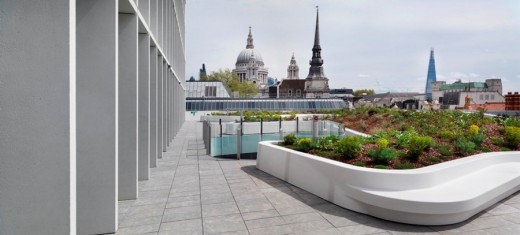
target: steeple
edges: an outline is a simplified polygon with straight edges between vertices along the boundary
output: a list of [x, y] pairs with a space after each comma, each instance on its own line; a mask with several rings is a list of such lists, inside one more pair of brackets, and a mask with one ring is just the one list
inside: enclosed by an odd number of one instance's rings
[[316, 25], [315, 32], [314, 45], [312, 49], [313, 53], [310, 63], [311, 66], [309, 70], [309, 74], [306, 79], [326, 79], [325, 75], [324, 74], [322, 64], [323, 66], [323, 61], [321, 57], [321, 49], [319, 35], [319, 13], [318, 6], [316, 6], [317, 11], [316, 16]]
[[435, 49], [431, 48], [428, 69], [426, 85], [425, 92], [427, 102], [428, 101], [432, 101], [432, 83], [435, 82], [436, 82], [436, 71], [435, 67], [434, 50]]
[[299, 79], [299, 68], [297, 64], [293, 53], [290, 63], [290, 64], [287, 69], [287, 79]]
[[247, 40], [247, 44], [246, 49], [254, 49], [253, 40], [252, 34], [251, 31], [251, 25], [249, 28], [249, 32]]

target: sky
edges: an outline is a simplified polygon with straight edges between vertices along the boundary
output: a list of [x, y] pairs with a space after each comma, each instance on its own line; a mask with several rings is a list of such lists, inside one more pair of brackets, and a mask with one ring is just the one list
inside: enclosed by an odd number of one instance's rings
[[249, 26], [252, 27], [255, 50], [260, 52], [271, 77], [282, 79], [287, 76], [287, 69], [293, 52], [300, 70], [299, 76], [304, 79], [309, 71], [309, 64], [312, 54], [316, 16], [316, 6], [319, 6], [320, 36], [324, 71], [329, 80], [329, 88], [373, 89], [377, 92], [424, 92], [430, 51], [434, 47], [438, 81], [454, 82], [458, 79], [464, 81], [483, 81], [489, 78], [502, 78], [503, 92], [520, 91], [520, 0], [304, 0], [186, 0], [186, 76], [198, 78], [199, 69], [204, 62], [208, 72], [234, 68], [237, 56], [245, 48]]

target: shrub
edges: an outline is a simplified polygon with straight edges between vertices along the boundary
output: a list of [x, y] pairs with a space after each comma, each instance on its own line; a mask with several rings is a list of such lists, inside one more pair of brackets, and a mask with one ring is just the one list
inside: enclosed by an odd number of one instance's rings
[[361, 151], [362, 147], [363, 141], [362, 137], [358, 136], [345, 136], [345, 137], [341, 139], [338, 143], [337, 151], [347, 158], [351, 158], [356, 156]]
[[468, 134], [471, 135], [477, 135], [479, 132], [479, 127], [476, 125], [472, 125], [469, 127]]
[[413, 169], [416, 167], [411, 163], [410, 163], [404, 162], [406, 163], [398, 163], [394, 164], [394, 169]]
[[492, 152], [492, 150], [490, 148], [486, 147], [481, 147], [482, 152]]
[[408, 157], [417, 160], [423, 152], [431, 147], [433, 147], [435, 143], [431, 137], [427, 136], [412, 136], [409, 141], [408, 152]]
[[510, 151], [512, 150], [506, 147], [503, 147], [499, 150], [502, 151]]
[[340, 138], [334, 135], [332, 135], [330, 136], [322, 137], [318, 139], [318, 148], [324, 150], [331, 150], [335, 149], [336, 145]]
[[465, 138], [460, 138], [456, 141], [455, 146], [455, 148], [460, 152], [464, 154], [473, 152], [476, 146], [473, 142], [468, 140]]
[[297, 140], [297, 144], [296, 149], [298, 150], [307, 152], [308, 151], [313, 147], [313, 144], [312, 139], [308, 138], [301, 138]]
[[506, 126], [505, 129], [505, 142], [507, 146], [513, 149], [516, 149], [520, 143], [520, 127]]
[[381, 138], [377, 140], [376, 143], [378, 145], [379, 149], [384, 149], [388, 147], [389, 142], [388, 140], [384, 138]]
[[475, 134], [477, 135], [472, 135], [467, 138], [478, 146], [482, 146], [481, 145], [484, 141], [486, 137], [485, 135], [481, 134]]
[[443, 130], [439, 133], [439, 137], [445, 140], [455, 141], [455, 140], [459, 139], [462, 135], [459, 131], [453, 130]]
[[405, 148], [407, 147], [409, 143], [409, 139], [413, 136], [416, 136], [417, 134], [413, 129], [412, 130], [408, 130], [400, 132], [398, 132], [393, 135], [396, 140], [396, 145], [400, 148]]
[[374, 168], [377, 169], [388, 169], [388, 167], [383, 165], [375, 165]]
[[429, 157], [425, 160], [427, 160], [427, 162], [434, 164], [442, 162], [442, 160], [440, 158], [436, 157]]
[[291, 133], [283, 137], [284, 142], [283, 140], [284, 145], [292, 145], [296, 143], [296, 137], [294, 133]]
[[501, 146], [503, 145], [503, 139], [499, 137], [494, 136], [496, 137], [491, 137], [491, 141], [494, 145]]
[[365, 167], [366, 164], [363, 162], [357, 161], [359, 162], [354, 162], [353, 165], [361, 167]]
[[451, 151], [449, 146], [445, 145], [439, 145], [437, 148], [437, 149], [442, 156], [451, 156], [454, 154]]
[[503, 120], [503, 125], [505, 126], [509, 126], [520, 127], [520, 119], [517, 118], [513, 116], [509, 117], [508, 117]]
[[393, 149], [389, 148], [382, 148], [384, 149], [371, 150], [367, 153], [370, 158], [376, 163], [385, 164], [387, 164], [394, 159], [399, 155], [399, 153]]

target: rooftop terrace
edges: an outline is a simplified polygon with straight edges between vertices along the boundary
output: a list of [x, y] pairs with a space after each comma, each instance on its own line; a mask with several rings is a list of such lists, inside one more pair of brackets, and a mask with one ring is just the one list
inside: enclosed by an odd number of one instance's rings
[[208, 157], [202, 139], [202, 123], [187, 121], [168, 150], [158, 162], [158, 167], [152, 169], [150, 180], [139, 182], [139, 199], [119, 202], [119, 229], [116, 234], [281, 234], [520, 234], [520, 195], [515, 194], [465, 222], [447, 226], [415, 226], [390, 222], [344, 209], [291, 185], [257, 169], [255, 160], [225, 160]]

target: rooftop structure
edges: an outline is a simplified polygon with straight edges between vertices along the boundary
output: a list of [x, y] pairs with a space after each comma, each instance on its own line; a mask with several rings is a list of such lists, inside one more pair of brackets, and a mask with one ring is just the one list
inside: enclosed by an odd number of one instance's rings
[[314, 44], [312, 50], [312, 58], [310, 62], [309, 74], [306, 78], [305, 91], [306, 98], [326, 98], [330, 97], [329, 91], [328, 78], [325, 76], [323, 66], [323, 60], [321, 57], [320, 34], [319, 33], [319, 11], [317, 6], [316, 9], [316, 26], [315, 31]]

